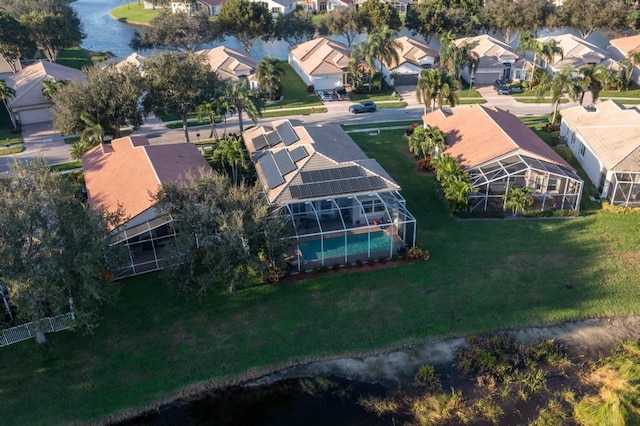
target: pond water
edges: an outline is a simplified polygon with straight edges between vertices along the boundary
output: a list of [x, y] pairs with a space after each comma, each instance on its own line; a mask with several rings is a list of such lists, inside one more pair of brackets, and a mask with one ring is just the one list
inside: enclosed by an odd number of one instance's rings
[[120, 426], [159, 425], [182, 425], [186, 426], [207, 424], [225, 426], [268, 426], [272, 425], [283, 426], [365, 425], [377, 426], [402, 424], [410, 419], [397, 414], [378, 415], [363, 408], [358, 402], [362, 397], [386, 397], [389, 391], [383, 386], [349, 381], [338, 378], [318, 378], [316, 379], [291, 379], [278, 382], [268, 386], [249, 388], [231, 388], [219, 393], [207, 395], [198, 400], [168, 405], [150, 413], [119, 423]]

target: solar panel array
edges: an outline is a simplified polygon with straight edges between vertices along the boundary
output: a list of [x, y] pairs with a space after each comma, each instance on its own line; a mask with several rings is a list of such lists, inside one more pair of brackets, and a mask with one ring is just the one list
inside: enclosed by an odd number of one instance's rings
[[270, 147], [272, 147], [280, 143], [282, 140], [279, 135], [276, 131], [271, 131], [273, 132], [266, 133], [265, 136], [267, 142]]
[[283, 176], [295, 170], [296, 170], [296, 166], [292, 160], [287, 149], [283, 149], [275, 153], [273, 153], [273, 157], [278, 168], [282, 176]]
[[287, 147], [288, 146], [294, 143], [300, 139], [289, 122], [286, 121], [281, 123], [276, 126], [276, 130], [281, 139]]
[[321, 197], [340, 194], [367, 191], [379, 189], [386, 187], [383, 181], [379, 176], [362, 176], [343, 179], [293, 185], [289, 188], [292, 197], [297, 199]]
[[268, 143], [265, 136], [263, 135], [257, 135], [253, 140], [254, 146], [256, 151], [260, 150], [268, 146]]
[[305, 148], [306, 147], [300, 146], [289, 152], [292, 160], [294, 162], [300, 161], [302, 159], [307, 157], [308, 153]]
[[310, 183], [353, 178], [363, 176], [365, 175], [364, 171], [358, 166], [347, 166], [345, 167], [311, 171], [301, 172], [301, 176], [304, 183]]
[[258, 163], [261, 167], [263, 175], [269, 188], [272, 189], [284, 183], [284, 179], [282, 174], [278, 168], [275, 160], [271, 153], [267, 153], [258, 160]]

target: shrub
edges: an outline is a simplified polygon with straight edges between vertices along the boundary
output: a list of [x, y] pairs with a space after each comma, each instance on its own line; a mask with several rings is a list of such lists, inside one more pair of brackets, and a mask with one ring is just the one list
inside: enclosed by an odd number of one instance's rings
[[367, 261], [367, 265], [372, 266], [373, 266], [375, 262], [373, 258], [368, 258]]
[[332, 266], [333, 271], [338, 271], [340, 268], [340, 264], [336, 263]]
[[505, 334], [485, 335], [473, 335], [467, 339], [468, 343], [468, 347], [460, 348], [456, 351], [457, 363], [459, 369], [466, 373], [473, 373], [481, 375], [491, 375], [501, 380], [512, 373], [518, 368], [524, 364], [523, 357], [521, 353], [521, 345], [517, 344], [513, 338]]
[[428, 250], [420, 248], [419, 246], [415, 246], [408, 249], [407, 256], [408, 258], [414, 260], [421, 260], [425, 261], [429, 260], [430, 256], [430, 254]]
[[429, 171], [433, 171], [433, 166], [431, 161], [431, 157], [426, 157], [428, 158], [421, 158], [417, 160], [417, 164], [420, 169], [422, 170]]
[[358, 259], [357, 261], [356, 259], [355, 266], [359, 268], [363, 266], [363, 264], [362, 260]]
[[281, 279], [284, 275], [280, 267], [270, 265], [267, 269], [265, 273], [264, 279], [267, 284], [277, 284]]
[[320, 268], [320, 272], [323, 273], [328, 272], [329, 269], [328, 266], [324, 265]]
[[616, 206], [611, 204], [607, 201], [602, 201], [602, 210], [610, 213], [627, 214], [636, 214], [640, 213], [640, 208], [637, 207], [633, 208], [634, 207]]
[[426, 364], [421, 366], [420, 366], [415, 376], [415, 383], [421, 387], [425, 388], [426, 392], [431, 393], [438, 393], [442, 391], [442, 386], [439, 378], [435, 371], [434, 367], [430, 365]]
[[312, 272], [314, 274], [318, 274], [322, 272], [320, 267], [316, 266], [317, 267], [313, 267]]

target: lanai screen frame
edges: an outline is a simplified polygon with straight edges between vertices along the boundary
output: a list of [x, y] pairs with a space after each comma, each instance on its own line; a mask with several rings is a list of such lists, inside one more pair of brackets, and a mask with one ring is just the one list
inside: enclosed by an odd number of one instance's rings
[[624, 206], [627, 207], [640, 207], [640, 172], [626, 171], [612, 171], [609, 186], [607, 198], [608, 198], [612, 205]]
[[[397, 237], [401, 241], [404, 248], [416, 246], [417, 219], [406, 209], [406, 200], [396, 191], [386, 191], [363, 194], [347, 194], [319, 199], [299, 199], [281, 206], [281, 212], [286, 216], [286, 220], [290, 225], [292, 234], [289, 238], [295, 248], [295, 255], [294, 267], [299, 271], [309, 266], [326, 266], [328, 262], [343, 264], [363, 257], [348, 253], [348, 237], [357, 233], [366, 233], [368, 241], [368, 251], [363, 258], [368, 259], [372, 256], [371, 239], [371, 234], [376, 233], [389, 228], [392, 240], [389, 249], [388, 258], [392, 257], [399, 248], [394, 245], [393, 238]], [[344, 237], [345, 245], [344, 256], [341, 262], [337, 262], [338, 258], [334, 257], [325, 257], [324, 241], [329, 238], [339, 237]], [[320, 240], [321, 244], [321, 256], [319, 260], [308, 261], [302, 257], [300, 242]], [[349, 209], [359, 208], [360, 217], [360, 223], [351, 219]], [[302, 216], [307, 220], [311, 217], [315, 230], [308, 232], [304, 231], [311, 227], [302, 224]], [[315, 208], [315, 202], [326, 203], [332, 205], [330, 209]], [[372, 212], [367, 213], [363, 204], [373, 200]], [[355, 200], [355, 204], [348, 206], [342, 205], [341, 200]], [[334, 215], [329, 219], [324, 212], [330, 212]], [[300, 211], [297, 206], [305, 205], [304, 211]]]
[[[505, 210], [504, 199], [508, 185], [512, 184], [517, 187], [526, 186], [537, 191], [531, 195], [540, 203], [540, 210], [560, 209], [573, 210], [579, 210], [582, 192], [583, 180], [571, 169], [520, 153], [513, 153], [503, 157], [492, 160], [466, 170], [469, 174], [471, 185], [477, 191], [468, 196], [468, 205], [471, 211], [478, 209], [483, 210], [489, 210], [489, 201], [502, 201], [502, 210]], [[548, 186], [550, 178], [555, 178], [562, 182], [562, 188], [557, 192], [538, 192], [536, 187], [538, 183], [534, 178], [540, 176], [544, 176], [544, 188]], [[491, 183], [497, 183], [504, 185], [505, 191], [501, 193], [491, 193]], [[559, 207], [555, 205], [555, 199], [561, 198]], [[554, 202], [549, 209], [549, 201]], [[484, 187], [484, 191], [477, 190]]]

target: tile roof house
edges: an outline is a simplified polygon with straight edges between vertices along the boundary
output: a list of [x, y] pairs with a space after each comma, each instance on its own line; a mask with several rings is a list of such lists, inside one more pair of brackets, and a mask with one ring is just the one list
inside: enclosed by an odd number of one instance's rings
[[289, 256], [290, 266], [299, 269], [350, 262], [382, 256], [389, 257], [404, 247], [414, 245], [416, 226], [415, 219], [406, 209], [404, 199], [399, 195], [400, 187], [374, 159], [369, 159], [339, 125], [294, 126], [287, 120], [278, 120], [267, 126], [256, 127], [245, 131], [244, 137], [247, 148], [256, 167], [257, 174], [270, 204], [279, 206], [289, 225], [291, 245]]
[[572, 167], [519, 119], [510, 113], [494, 107], [490, 108], [477, 104], [456, 107], [447, 112], [436, 110], [423, 115], [424, 125], [436, 126], [446, 134], [447, 148], [445, 153], [457, 160], [469, 174], [474, 191], [468, 198], [468, 206], [471, 211], [505, 209], [504, 198], [509, 185], [517, 187], [530, 187], [535, 201], [531, 208], [538, 210], [553, 210], [558, 209], [579, 210], [581, 191], [583, 182]]
[[223, 4], [225, 0], [196, 0], [194, 1], [172, 1], [171, 4], [172, 13], [177, 13], [181, 12], [193, 15], [199, 12], [203, 11], [210, 16], [215, 16], [219, 14], [221, 5]]
[[16, 60], [13, 64], [10, 64], [4, 57], [0, 55], [0, 79], [5, 79], [9, 75], [22, 70], [22, 66], [20, 60]]
[[[618, 38], [610, 40], [610, 45], [608, 50], [612, 58], [619, 61], [620, 60], [629, 57], [630, 54], [636, 54], [640, 53], [640, 34], [628, 37]], [[640, 84], [640, 64], [636, 64], [633, 71], [632, 78], [636, 84]]]
[[395, 73], [399, 76], [393, 81], [393, 85], [416, 85], [421, 70], [433, 66], [439, 53], [425, 42], [406, 36], [394, 39], [398, 46], [396, 50], [399, 59], [398, 62], [383, 63], [383, 73], [391, 84], [390, 77], [391, 73]]
[[242, 79], [247, 79], [253, 87], [257, 86], [257, 82], [255, 74], [258, 64], [258, 62], [246, 53], [242, 51], [223, 46], [202, 50], [195, 52], [204, 56], [212, 71], [216, 73], [221, 79], [234, 81], [238, 81]]
[[320, 37], [291, 47], [289, 53], [288, 61], [296, 73], [300, 76], [307, 86], [313, 85], [316, 90], [334, 89], [345, 84], [347, 80], [347, 70], [350, 59], [350, 50], [347, 46], [324, 37]]
[[134, 52], [127, 56], [128, 57], [123, 58], [116, 62], [116, 67], [121, 67], [127, 64], [131, 64], [135, 66], [141, 71], [143, 67], [143, 63], [146, 58], [145, 56], [140, 54], [136, 52]]
[[304, 0], [300, 2], [307, 11], [311, 13], [324, 13], [332, 10], [339, 7], [351, 7], [353, 3], [352, 0]]
[[170, 226], [171, 218], [158, 215], [152, 197], [164, 184], [186, 182], [188, 175], [198, 176], [203, 173], [213, 172], [210, 167], [195, 145], [182, 143], [171, 144], [151, 145], [145, 135], [136, 135], [113, 140], [110, 144], [102, 144], [91, 149], [83, 156], [82, 160], [89, 205], [110, 212], [114, 212], [121, 208], [125, 214], [126, 222], [112, 232], [118, 233], [118, 239], [127, 247], [129, 255], [128, 264], [123, 266], [116, 276], [121, 277], [148, 272], [162, 268], [162, 247], [168, 238], [172, 238], [174, 234]]
[[612, 100], [597, 103], [594, 109], [587, 109], [579, 106], [563, 110], [560, 133], [600, 194], [601, 199], [608, 199], [612, 204], [633, 207], [640, 207], [640, 111], [636, 108], [626, 108]]
[[281, 15], [286, 15], [296, 10], [297, 0], [249, 0], [253, 2], [261, 4], [267, 8], [271, 13], [274, 19]]
[[472, 51], [474, 55], [478, 58], [478, 63], [475, 70], [471, 73], [467, 66], [462, 74], [462, 78], [470, 84], [483, 85], [488, 85], [493, 84], [495, 80], [499, 79], [510, 80], [527, 80], [531, 65], [527, 60], [516, 53], [513, 47], [486, 34], [477, 36], [460, 38], [454, 41], [457, 47], [467, 43], [473, 46]]
[[42, 81], [47, 78], [58, 80], [86, 81], [84, 74], [79, 70], [58, 64], [42, 60], [23, 68], [20, 72], [11, 75], [6, 78], [7, 85], [15, 90], [15, 96], [9, 103], [9, 107], [15, 117], [22, 125], [36, 123], [51, 121], [52, 116], [51, 108], [52, 104], [42, 93], [43, 86]]
[[561, 34], [563, 35], [545, 36], [536, 39], [543, 44], [555, 39], [557, 44], [562, 50], [562, 55], [556, 54], [551, 62], [547, 66], [547, 70], [553, 73], [556, 73], [567, 67], [571, 67], [572, 70], [577, 71], [581, 68], [587, 65], [597, 65], [601, 64], [612, 69], [617, 69], [618, 65], [616, 61], [612, 60], [607, 51], [579, 37], [572, 34]]

